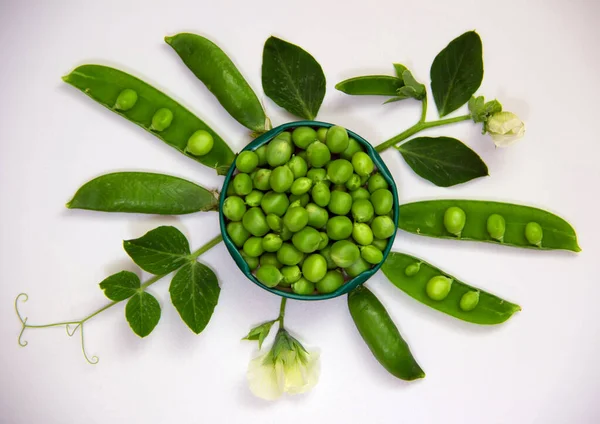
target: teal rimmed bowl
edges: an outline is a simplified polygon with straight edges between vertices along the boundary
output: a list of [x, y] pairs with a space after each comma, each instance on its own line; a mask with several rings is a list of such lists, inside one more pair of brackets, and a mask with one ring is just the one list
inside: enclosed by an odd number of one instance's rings
[[[226, 220], [223, 214], [223, 204], [226, 198], [227, 189], [235, 173], [235, 163], [233, 163], [226, 174], [219, 201], [219, 216], [221, 233], [225, 244], [229, 252], [240, 269], [248, 279], [265, 290], [280, 296], [300, 300], [324, 300], [337, 297], [347, 293], [365, 282], [377, 272], [389, 254], [395, 238], [396, 230], [392, 236], [384, 252], [384, 258], [382, 262], [352, 279], [348, 281], [337, 290], [331, 293], [310, 295], [300, 295], [292, 292], [266, 286], [259, 282], [250, 269], [226, 231]], [[399, 213], [399, 206], [397, 189], [390, 171], [372, 145], [359, 135], [347, 129], [349, 135], [362, 145], [367, 153], [372, 159], [378, 170], [388, 183], [394, 197], [393, 220], [397, 229]], [[323, 127], [328, 128], [334, 126], [334, 124], [316, 121], [298, 121], [280, 125], [257, 138], [245, 147], [242, 151], [254, 150], [270, 141], [281, 132], [303, 126], [309, 126], [315, 128]]]

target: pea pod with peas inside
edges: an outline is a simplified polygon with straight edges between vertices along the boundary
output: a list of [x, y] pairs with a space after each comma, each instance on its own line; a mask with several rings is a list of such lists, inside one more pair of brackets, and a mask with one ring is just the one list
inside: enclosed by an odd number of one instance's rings
[[571, 225], [563, 219], [547, 211], [532, 207], [507, 203], [488, 201], [446, 199], [409, 203], [400, 206], [399, 228], [408, 232], [431, 237], [488, 242], [516, 247], [531, 248], [544, 250], [559, 249], [577, 252], [581, 250], [577, 242], [577, 236]]
[[267, 121], [264, 111], [255, 93], [231, 60], [218, 46], [209, 40], [199, 35], [187, 33], [181, 33], [170, 37], [165, 37], [165, 42], [171, 46], [180, 57], [188, 68], [201, 80], [233, 118], [249, 129], [258, 132], [264, 132]]
[[219, 174], [224, 175], [234, 160], [234, 154], [224, 140], [204, 122], [180, 104], [160, 91], [139, 79], [122, 71], [106, 66], [89, 64], [80, 66], [64, 77], [64, 81], [80, 90], [99, 103], [130, 121], [138, 125], [187, 156], [205, 165], [216, 169]]
[[388, 279], [397, 287], [415, 299], [437, 310], [462, 320], [476, 324], [487, 325], [499, 324], [506, 321], [516, 312], [521, 310], [520, 306], [516, 305], [484, 291], [471, 286], [460, 281], [436, 267], [422, 260], [409, 255], [397, 252], [391, 252], [382, 266], [382, 270]]

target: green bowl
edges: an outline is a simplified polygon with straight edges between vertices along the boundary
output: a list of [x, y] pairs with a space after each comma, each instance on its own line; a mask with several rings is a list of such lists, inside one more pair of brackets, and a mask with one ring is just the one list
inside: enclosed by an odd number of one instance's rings
[[[383, 261], [367, 271], [348, 281], [337, 290], [327, 294], [303, 295], [265, 286], [253, 275], [249, 267], [232, 241], [226, 231], [226, 222], [223, 212], [223, 204], [225, 200], [228, 186], [232, 179], [235, 171], [235, 162], [227, 172], [219, 200], [219, 207], [220, 229], [225, 244], [229, 252], [240, 269], [248, 279], [265, 290], [280, 296], [300, 300], [324, 300], [334, 298], [349, 292], [366, 281], [379, 270]], [[397, 229], [399, 213], [399, 206], [397, 189], [391, 174], [386, 165], [370, 143], [354, 132], [347, 130], [349, 135], [361, 144], [372, 159], [378, 170], [387, 181], [393, 194], [394, 200], [393, 219]], [[329, 128], [335, 124], [315, 121], [298, 121], [280, 125], [257, 138], [245, 147], [242, 151], [254, 150], [270, 141], [281, 132], [301, 126], [320, 127]], [[386, 259], [392, 247], [396, 232], [395, 230], [384, 252], [384, 260]]]

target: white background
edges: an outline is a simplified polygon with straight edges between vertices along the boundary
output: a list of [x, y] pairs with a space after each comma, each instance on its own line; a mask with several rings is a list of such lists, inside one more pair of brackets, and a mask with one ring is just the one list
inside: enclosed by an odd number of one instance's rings
[[[600, 313], [598, 189], [600, 182], [598, 116], [600, 52], [600, 3], [593, 1], [323, 1], [103, 1], [1, 1], [0, 6], [0, 417], [2, 423], [335, 423], [597, 423], [600, 419]], [[221, 244], [202, 257], [218, 274], [222, 290], [219, 304], [208, 328], [198, 337], [186, 328], [169, 302], [167, 280], [150, 287], [163, 306], [161, 322], [147, 339], [141, 340], [130, 331], [121, 304], [94, 318], [86, 327], [87, 350], [102, 359], [95, 367], [83, 361], [77, 338], [69, 339], [62, 328], [26, 332], [27, 348], [17, 346], [19, 324], [11, 305], [17, 293], [28, 292], [31, 300], [20, 307], [32, 324], [82, 317], [107, 302], [96, 283], [120, 269], [136, 270], [121, 248], [121, 240], [138, 237], [159, 224], [177, 225], [196, 248], [217, 234], [217, 214], [161, 218], [67, 210], [64, 205], [80, 185], [99, 174], [120, 170], [156, 171], [181, 176], [216, 189], [223, 180], [60, 81], [60, 77], [81, 63], [101, 63], [120, 67], [161, 88], [202, 117], [237, 150], [250, 140], [246, 130], [231, 118], [163, 41], [163, 36], [189, 30], [210, 37], [228, 53], [259, 94], [276, 125], [293, 119], [261, 94], [260, 71], [263, 42], [272, 34], [301, 45], [321, 63], [328, 79], [327, 94], [318, 118], [348, 127], [377, 145], [418, 120], [419, 105], [410, 101], [381, 106], [381, 98], [352, 98], [334, 90], [336, 81], [367, 73], [393, 74], [392, 62], [406, 63], [418, 79], [427, 82], [432, 59], [451, 39], [470, 29], [477, 29], [484, 43], [485, 77], [478, 94], [497, 99], [527, 122], [527, 135], [518, 145], [497, 151], [478, 126], [468, 122], [428, 132], [458, 137], [478, 152], [489, 166], [491, 176], [449, 189], [438, 188], [416, 176], [393, 150], [384, 153], [404, 201], [448, 197], [493, 199], [542, 206], [568, 219], [577, 230], [583, 253], [544, 252], [423, 238], [399, 232], [395, 248], [424, 258], [466, 281], [520, 304], [524, 309], [505, 324], [491, 328], [473, 326], [431, 310], [401, 293], [380, 274], [367, 284], [382, 299], [428, 377], [409, 384], [389, 376], [372, 357], [352, 324], [344, 297], [325, 302], [290, 302], [286, 321], [295, 336], [322, 355], [321, 381], [310, 394], [269, 403], [253, 398], [244, 382], [247, 363], [255, 353], [255, 344], [239, 341], [252, 325], [276, 316], [280, 300], [245, 280]], [[434, 104], [430, 101], [429, 119], [437, 119]]]

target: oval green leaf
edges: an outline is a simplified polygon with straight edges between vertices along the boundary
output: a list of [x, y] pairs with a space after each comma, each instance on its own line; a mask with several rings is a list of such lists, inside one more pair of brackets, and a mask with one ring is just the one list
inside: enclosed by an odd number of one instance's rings
[[[89, 64], [80, 66], [62, 79], [66, 82], [77, 88], [96, 101], [121, 116], [143, 128], [183, 154], [205, 165], [216, 169], [222, 176], [233, 162], [234, 154], [222, 138], [203, 121], [173, 99], [138, 78], [117, 69], [100, 65]], [[190, 154], [185, 151], [189, 137], [197, 130], [204, 130], [210, 133], [214, 140], [214, 145], [211, 151], [206, 155], [198, 157]], [[152, 119], [156, 111], [165, 108], [173, 113], [172, 123], [163, 131], [155, 131], [151, 129]], [[126, 110], [122, 110], [115, 107], [118, 96], [125, 89], [134, 90], [137, 94], [137, 100], [132, 108]]]
[[[421, 235], [439, 238], [458, 239], [444, 228], [444, 213], [448, 208], [453, 206], [461, 208], [466, 213], [466, 223], [461, 232], [459, 240], [481, 241], [510, 246], [542, 250], [561, 249], [577, 252], [581, 250], [578, 244], [575, 230], [568, 222], [556, 215], [547, 211], [532, 207], [507, 203], [487, 201], [451, 199], [407, 203], [400, 206], [398, 227], [402, 230]], [[499, 214], [505, 219], [505, 230], [502, 242], [492, 238], [487, 230], [486, 223], [491, 214]], [[528, 222], [537, 222], [543, 229], [543, 239], [540, 247], [531, 245], [525, 237], [525, 228]]]
[[189, 181], [176, 177], [162, 174], [139, 172], [120, 172], [103, 175], [92, 180], [82, 186], [66, 206], [71, 209], [82, 209], [109, 212], [116, 212], [139, 213], [173, 215], [186, 214], [195, 212], [217, 210], [218, 201], [214, 194], [208, 190]]
[[198, 262], [194, 262], [186, 265], [179, 270], [175, 275], [171, 283], [169, 290], [172, 302], [179, 313], [181, 318], [194, 333], [199, 334], [205, 328], [209, 321], [218, 302], [220, 291], [218, 280], [214, 272], [205, 265]]
[[397, 77], [382, 75], [374, 75], [370, 76], [361, 76], [348, 79], [341, 82], [336, 85], [335, 88], [340, 91], [350, 95], [372, 95], [395, 96], [398, 94], [398, 89], [404, 86], [403, 80]]
[[[381, 268], [389, 280], [397, 287], [418, 301], [432, 308], [464, 321], [484, 325], [491, 325], [503, 323], [515, 313], [521, 310], [520, 306], [509, 302], [482, 290], [471, 286], [459, 280], [436, 267], [418, 258], [398, 252], [391, 252]], [[446, 298], [440, 301], [432, 300], [426, 293], [426, 284], [432, 277], [443, 275], [453, 280], [450, 292]], [[470, 311], [463, 311], [459, 306], [461, 298], [464, 294], [471, 291], [479, 292], [479, 301], [474, 309]], [[415, 263], [421, 263], [419, 270], [415, 275], [408, 276], [404, 273], [408, 266]]]
[[452, 112], [468, 102], [471, 97], [479, 87], [483, 78], [482, 44], [479, 35], [473, 31], [465, 33], [452, 41], [434, 59], [430, 72], [432, 93], [440, 116], [442, 117]]
[[124, 249], [135, 263], [144, 270], [155, 275], [164, 275], [177, 269], [190, 260], [190, 250], [188, 241], [184, 235], [176, 228], [171, 226], [162, 226], [150, 231], [143, 236], [137, 239], [127, 240], [123, 242]]
[[197, 78], [201, 80], [233, 118], [246, 127], [254, 131], [261, 132], [265, 131], [266, 116], [259, 100], [255, 93], [232, 61], [215, 43], [199, 35], [187, 33], [183, 33], [170, 37], [165, 37], [165, 41], [171, 46]]
[[155, 297], [148, 293], [145, 292], [141, 292], [136, 294], [127, 302], [125, 311], [127, 320], [134, 333], [143, 338], [149, 335], [153, 330], [160, 320], [161, 312], [160, 306]]
[[121, 301], [126, 299], [135, 294], [139, 288], [141, 283], [139, 278], [135, 273], [128, 271], [122, 271], [108, 277], [100, 283], [100, 287], [104, 292], [105, 296], [111, 300], [116, 301]]
[[447, 187], [463, 183], [476, 178], [489, 175], [487, 166], [475, 152], [458, 140], [450, 137], [418, 137], [396, 147], [404, 159], [416, 174], [438, 186]]
[[307, 52], [300, 47], [275, 37], [270, 37], [266, 42], [263, 50], [262, 81], [264, 93], [278, 105], [294, 115], [309, 120], [315, 119], [325, 95], [326, 85], [326, 79], [320, 64]]

